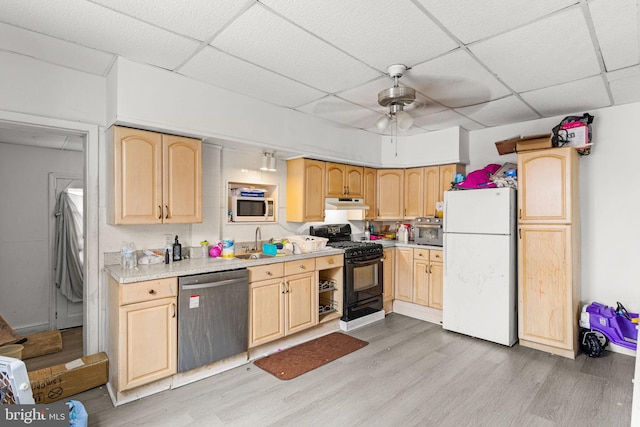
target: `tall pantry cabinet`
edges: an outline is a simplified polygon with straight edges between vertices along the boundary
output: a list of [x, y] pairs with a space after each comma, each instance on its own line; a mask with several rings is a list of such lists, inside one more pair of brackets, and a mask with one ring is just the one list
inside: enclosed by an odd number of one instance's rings
[[580, 312], [580, 251], [579, 193], [578, 189], [579, 177], [578, 153], [570, 147], [518, 153], [518, 178], [519, 182], [518, 201], [518, 300], [519, 344], [574, 359], [578, 348], [578, 324]]

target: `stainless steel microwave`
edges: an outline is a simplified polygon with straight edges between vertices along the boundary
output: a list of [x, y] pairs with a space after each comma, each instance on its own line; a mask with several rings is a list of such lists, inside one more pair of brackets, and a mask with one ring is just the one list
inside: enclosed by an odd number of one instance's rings
[[229, 198], [230, 204], [229, 208], [232, 222], [275, 222], [274, 204], [274, 200], [270, 198], [245, 196], [233, 196]]

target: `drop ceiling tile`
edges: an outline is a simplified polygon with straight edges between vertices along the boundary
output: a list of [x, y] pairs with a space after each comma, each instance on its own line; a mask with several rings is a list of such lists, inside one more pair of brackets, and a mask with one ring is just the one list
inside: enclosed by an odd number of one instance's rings
[[637, 64], [640, 56], [639, 35], [639, 21], [638, 0], [617, 0], [614, 8], [610, 1], [594, 0], [588, 3], [596, 34], [602, 53], [606, 69], [610, 71]]
[[540, 116], [518, 98], [514, 96], [507, 96], [507, 97], [489, 102], [472, 106], [456, 109], [456, 111], [488, 127], [526, 121], [540, 118]]
[[459, 126], [469, 131], [476, 130], [484, 128], [484, 126], [470, 119], [463, 116], [452, 110], [446, 110], [441, 112], [421, 117], [417, 117], [414, 121], [414, 125], [431, 131], [449, 128], [455, 126]]
[[332, 93], [366, 82], [380, 75], [379, 73], [267, 10], [257, 3], [225, 29], [210, 44], [235, 56], [241, 57], [251, 62], [321, 90]]
[[94, 2], [136, 18], [159, 26], [168, 30], [200, 40], [205, 40], [212, 36], [231, 20], [242, 10], [255, 1], [219, 0], [214, 1], [208, 0], [192, 0], [181, 2], [173, 0], [92, 0]]
[[607, 73], [607, 77], [615, 104], [617, 105], [640, 101], [640, 67], [634, 67]]
[[359, 128], [370, 128], [375, 121], [381, 116], [378, 113], [354, 104], [335, 96], [328, 96], [298, 108], [297, 110], [313, 115], [322, 117], [326, 119], [354, 127]]
[[459, 0], [453, 1], [431, 0], [418, 0], [431, 14], [465, 44], [510, 30], [576, 3], [576, 0], [489, 0], [478, 1], [474, 0]]
[[596, 76], [581, 80], [567, 83], [555, 86], [521, 94], [522, 98], [533, 108], [545, 116], [567, 115], [570, 113], [579, 113], [598, 108], [606, 107], [611, 105], [603, 80], [601, 76]]
[[509, 86], [517, 92], [538, 89], [598, 74], [600, 70], [594, 48], [590, 41], [590, 36], [585, 19], [580, 8], [573, 8], [534, 23], [470, 46], [472, 53]]
[[389, 0], [370, 0], [359, 2], [346, 2], [342, 0], [305, 0], [302, 7], [299, 0], [264, 0], [260, 2], [292, 21], [366, 63], [371, 65], [384, 72], [390, 64], [401, 63], [410, 66], [456, 48], [458, 44], [452, 39], [426, 15], [410, 1], [399, 5], [390, 5]]
[[67, 0], [63, 2], [28, 0], [8, 0], [0, 2], [0, 21], [89, 47], [124, 56], [132, 60], [143, 62], [172, 70], [189, 57], [197, 47], [198, 43], [100, 6], [83, 0]]
[[460, 49], [438, 58], [416, 66], [407, 72], [402, 78], [403, 83], [415, 89], [426, 96], [448, 107], [461, 107], [485, 102], [508, 95], [510, 91], [498, 80], [464, 50]]
[[207, 47], [192, 58], [179, 70], [180, 73], [209, 84], [269, 102], [274, 104], [291, 108], [302, 105], [326, 95], [327, 94], [299, 83], [219, 51], [211, 47]]
[[114, 59], [113, 55], [89, 48], [10, 25], [0, 23], [0, 49], [17, 53], [46, 61], [55, 64], [101, 76], [105, 75]]

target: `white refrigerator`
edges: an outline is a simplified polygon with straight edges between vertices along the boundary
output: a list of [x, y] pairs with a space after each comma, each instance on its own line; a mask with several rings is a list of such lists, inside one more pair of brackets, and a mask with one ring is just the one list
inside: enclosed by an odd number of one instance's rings
[[445, 195], [444, 222], [443, 328], [449, 330], [508, 346], [513, 345], [517, 340], [517, 249], [516, 191], [510, 188], [492, 188], [486, 189], [447, 191]]

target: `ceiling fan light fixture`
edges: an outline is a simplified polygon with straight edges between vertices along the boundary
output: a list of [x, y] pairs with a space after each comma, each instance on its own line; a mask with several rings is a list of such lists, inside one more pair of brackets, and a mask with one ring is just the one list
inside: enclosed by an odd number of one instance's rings
[[385, 115], [381, 117], [374, 123], [376, 127], [379, 131], [383, 132], [388, 127], [391, 122], [391, 120], [389, 116]]
[[413, 123], [413, 119], [407, 112], [402, 110], [396, 113], [396, 118], [398, 126], [398, 128], [402, 130], [406, 130], [410, 128], [411, 127]]

